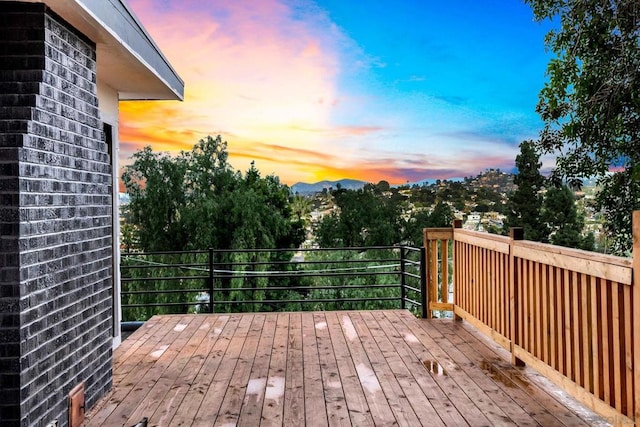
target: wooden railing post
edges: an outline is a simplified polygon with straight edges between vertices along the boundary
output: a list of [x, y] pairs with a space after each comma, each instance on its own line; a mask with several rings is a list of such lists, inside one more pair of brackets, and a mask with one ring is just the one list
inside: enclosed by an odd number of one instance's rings
[[640, 211], [634, 211], [632, 218], [632, 227], [633, 245], [632, 254], [633, 258], [632, 265], [633, 270], [632, 283], [632, 305], [633, 339], [632, 343], [633, 359], [633, 381], [634, 385], [633, 398], [634, 411], [633, 412], [633, 418], [637, 424], [640, 423]]
[[428, 236], [428, 229], [423, 229], [424, 237], [425, 258], [426, 294], [426, 319], [432, 319], [433, 315], [431, 308], [431, 304], [433, 300], [433, 287], [437, 286], [437, 282], [434, 282], [433, 277], [433, 261], [434, 257], [437, 257], [437, 253], [434, 254], [434, 245]]
[[406, 309], [406, 276], [405, 278], [406, 272], [405, 266], [406, 256], [405, 248], [403, 245], [400, 249], [400, 277], [401, 287], [400, 285], [401, 291], [401, 309]]
[[447, 228], [426, 228], [423, 230], [424, 236], [424, 244], [426, 252], [427, 291], [427, 318], [433, 318], [433, 310], [444, 311], [453, 311], [454, 304], [448, 302], [448, 242], [453, 239], [453, 228], [445, 227]]
[[428, 307], [428, 302], [427, 269], [426, 264], [427, 262], [426, 249], [424, 246], [420, 248], [420, 272], [421, 296], [422, 318], [427, 318], [429, 310]]
[[454, 319], [458, 321], [462, 321], [464, 319], [462, 317], [456, 314], [455, 308], [458, 304], [459, 300], [458, 285], [460, 278], [460, 273], [461, 273], [457, 267], [456, 262], [458, 254], [457, 255], [456, 248], [455, 229], [462, 229], [462, 220], [457, 219], [453, 221], [453, 239], [452, 237], [453, 245], [453, 289], [454, 297], [453, 301], [454, 305]]
[[524, 362], [516, 357], [514, 352], [516, 341], [519, 320], [518, 289], [518, 279], [515, 258], [513, 254], [513, 242], [517, 240], [523, 240], [524, 236], [524, 232], [523, 228], [517, 227], [513, 227], [510, 229], [509, 256], [509, 315], [511, 351], [512, 364], [518, 366], [524, 366]]

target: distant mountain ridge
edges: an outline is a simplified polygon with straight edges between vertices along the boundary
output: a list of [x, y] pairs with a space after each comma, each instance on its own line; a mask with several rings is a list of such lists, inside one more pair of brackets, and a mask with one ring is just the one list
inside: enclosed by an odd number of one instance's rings
[[[294, 194], [309, 195], [321, 192], [326, 188], [328, 190], [329, 188], [336, 189], [339, 183], [343, 189], [356, 190], [361, 189], [370, 182], [350, 179], [340, 179], [342, 180], [330, 181], [326, 180], [315, 183], [309, 183], [299, 182], [291, 186], [291, 192]], [[397, 187], [401, 185], [406, 185], [410, 186], [417, 185], [434, 185], [439, 179], [426, 179], [420, 181], [403, 184], [392, 185], [392, 187]], [[465, 178], [448, 178], [441, 181], [452, 181], [456, 182], [463, 181]]]
[[342, 179], [335, 181], [330, 181], [326, 180], [315, 183], [307, 183], [299, 182], [291, 186], [291, 190], [293, 194], [312, 194], [320, 192], [326, 188], [327, 190], [330, 188], [336, 189], [338, 184], [344, 189], [355, 190], [363, 188], [368, 182], [350, 179]]

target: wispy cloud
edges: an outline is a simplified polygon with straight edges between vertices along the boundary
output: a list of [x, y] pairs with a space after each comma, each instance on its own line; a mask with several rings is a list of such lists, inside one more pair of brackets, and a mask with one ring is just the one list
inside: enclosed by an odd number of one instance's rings
[[468, 98], [463, 96], [447, 95], [443, 95], [441, 96], [434, 96], [434, 99], [435, 98], [449, 104], [458, 105], [462, 105], [468, 102]]
[[133, 142], [169, 143], [174, 136], [176, 148], [196, 142], [195, 133], [205, 134], [220, 132], [233, 132], [247, 139], [266, 138], [288, 144], [294, 143], [288, 130], [294, 127], [323, 129], [328, 123], [329, 111], [336, 102], [335, 80], [339, 67], [334, 39], [321, 30], [322, 17], [312, 21], [297, 21], [287, 6], [275, 0], [254, 1], [216, 1], [215, 10], [206, 2], [183, 0], [162, 3], [166, 6], [158, 9], [156, 1], [134, 0], [132, 6], [138, 15], [144, 16], [145, 25], [186, 82], [184, 103], [122, 103], [121, 108], [121, 139]]
[[[400, 33], [419, 44], [412, 46], [404, 40], [389, 40], [387, 48], [378, 50], [385, 37], [371, 45], [352, 38], [354, 28], [343, 28], [332, 20], [337, 14], [322, 9], [315, 0], [217, 0], [213, 2], [197, 0], [130, 0], [131, 6], [185, 82], [185, 102], [122, 102], [120, 122], [121, 158], [129, 157], [136, 149], [149, 144], [161, 151], [189, 150], [201, 137], [220, 134], [229, 144], [230, 161], [236, 169], [245, 170], [253, 159], [264, 174], [277, 173], [284, 182], [350, 178], [374, 182], [384, 179], [392, 183], [473, 175], [488, 167], [511, 168], [521, 138], [531, 136], [532, 118], [522, 116], [521, 110], [493, 108], [493, 91], [499, 91], [512, 105], [508, 88], [478, 81], [481, 77], [497, 73], [479, 63], [470, 64], [469, 56], [451, 40], [437, 38], [446, 22], [434, 22], [434, 28], [411, 35], [415, 27], [407, 24]], [[376, 22], [365, 16], [339, 20], [342, 24], [355, 23], [370, 37]], [[430, 16], [438, 17], [450, 11], [435, 2]], [[414, 17], [415, 13], [399, 7], [388, 13]]]

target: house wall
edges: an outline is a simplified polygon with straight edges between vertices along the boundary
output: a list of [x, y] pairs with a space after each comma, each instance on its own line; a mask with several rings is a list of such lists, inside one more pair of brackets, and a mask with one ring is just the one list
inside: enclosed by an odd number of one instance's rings
[[112, 224], [113, 254], [113, 322], [114, 326], [113, 335], [113, 349], [117, 348], [121, 343], [121, 331], [120, 327], [121, 319], [121, 294], [120, 271], [120, 224], [118, 220], [119, 216], [119, 136], [119, 95], [116, 90], [102, 82], [98, 81], [97, 89], [101, 118], [103, 122], [108, 124], [112, 127], [111, 131], [113, 141], [111, 157], [112, 180], [112, 199], [113, 203], [112, 210], [112, 216], [114, 220]]
[[87, 409], [111, 387], [112, 346], [112, 179], [99, 110], [96, 83], [96, 46], [41, 4], [0, 2], [0, 388], [0, 426], [44, 425], [56, 419], [61, 427], [67, 425], [67, 394], [77, 384], [84, 383]]

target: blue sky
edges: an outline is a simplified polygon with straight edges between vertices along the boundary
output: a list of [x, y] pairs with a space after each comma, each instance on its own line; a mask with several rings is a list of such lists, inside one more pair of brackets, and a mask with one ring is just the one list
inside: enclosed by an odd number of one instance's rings
[[135, 149], [148, 144], [159, 150], [175, 151], [188, 148], [207, 134], [220, 134], [228, 141], [231, 164], [243, 171], [253, 159], [264, 174], [274, 173], [287, 183], [346, 178], [375, 182], [384, 179], [394, 183], [475, 175], [487, 168], [512, 169], [520, 141], [537, 136], [542, 125], [535, 108], [550, 56], [542, 44], [549, 25], [535, 22], [530, 8], [519, 0], [459, 1], [435, 1], [241, 0], [201, 1], [191, 0], [164, 0], [161, 7], [152, 0], [131, 0], [131, 6], [186, 82], [184, 103], [122, 103], [121, 128], [123, 162]]

